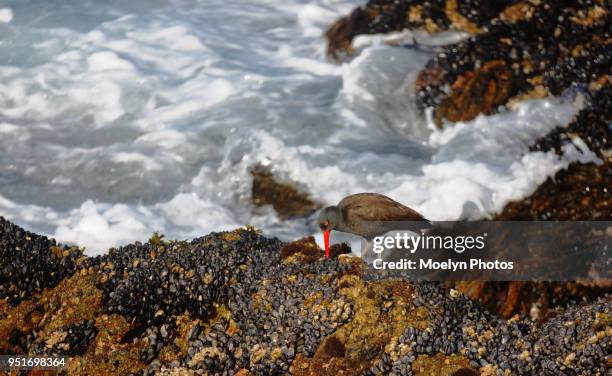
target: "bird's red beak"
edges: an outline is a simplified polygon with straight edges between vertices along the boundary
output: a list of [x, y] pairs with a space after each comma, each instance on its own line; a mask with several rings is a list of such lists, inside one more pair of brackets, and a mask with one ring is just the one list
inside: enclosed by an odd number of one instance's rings
[[330, 256], [330, 247], [329, 242], [330, 234], [330, 230], [325, 230], [323, 233], [324, 237], [325, 253], [327, 258], [331, 257]]

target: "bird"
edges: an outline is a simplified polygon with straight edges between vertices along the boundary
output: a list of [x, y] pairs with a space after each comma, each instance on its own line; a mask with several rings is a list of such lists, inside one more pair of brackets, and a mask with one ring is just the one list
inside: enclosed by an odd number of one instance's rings
[[376, 193], [360, 193], [346, 196], [336, 205], [329, 206], [322, 209], [318, 216], [318, 225], [323, 233], [326, 257], [330, 257], [329, 237], [332, 230], [353, 234], [363, 237], [369, 242], [374, 238], [394, 230], [406, 230], [415, 231], [424, 230], [432, 227], [431, 222], [414, 210], [384, 195]]

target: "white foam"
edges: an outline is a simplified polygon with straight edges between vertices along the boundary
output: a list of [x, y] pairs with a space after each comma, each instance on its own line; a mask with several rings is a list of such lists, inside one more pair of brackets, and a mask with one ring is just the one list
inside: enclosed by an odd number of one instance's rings
[[0, 8], [0, 23], [10, 23], [12, 20], [14, 15], [12, 9], [8, 8]]
[[356, 36], [352, 42], [352, 47], [357, 50], [364, 49], [368, 47], [385, 44], [394, 45], [405, 45], [411, 48], [433, 48], [460, 42], [470, 37], [471, 34], [463, 32], [449, 31], [439, 32], [431, 34], [421, 30], [403, 30], [384, 34], [365, 34]]
[[65, 242], [71, 242], [90, 249], [88, 254], [94, 254], [102, 250], [137, 239], [142, 241], [146, 239], [151, 233], [135, 215], [134, 211], [124, 205], [109, 206], [105, 205], [96, 205], [92, 200], [86, 200], [80, 208], [70, 212], [68, 220], [62, 220], [62, 224], [56, 230], [54, 237]]
[[98, 73], [100, 72], [122, 70], [133, 70], [134, 66], [126, 60], [119, 58], [116, 53], [109, 51], [103, 51], [94, 53], [87, 58], [87, 62], [89, 66], [90, 71]]
[[0, 123], [0, 133], [14, 133], [18, 131], [19, 127], [13, 124], [7, 123]]
[[117, 163], [137, 163], [141, 165], [144, 169], [150, 172], [159, 171], [163, 171], [162, 166], [157, 163], [154, 159], [148, 157], [141, 153], [131, 152], [119, 152], [113, 155], [112, 160]]

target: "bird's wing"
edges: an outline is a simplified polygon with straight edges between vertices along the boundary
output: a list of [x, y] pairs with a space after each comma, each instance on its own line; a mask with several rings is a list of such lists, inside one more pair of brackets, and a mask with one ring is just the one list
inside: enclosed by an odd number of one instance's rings
[[417, 212], [383, 195], [375, 193], [362, 193], [348, 196], [341, 201], [338, 205], [350, 218], [358, 218], [364, 221], [427, 221], [424, 217]]

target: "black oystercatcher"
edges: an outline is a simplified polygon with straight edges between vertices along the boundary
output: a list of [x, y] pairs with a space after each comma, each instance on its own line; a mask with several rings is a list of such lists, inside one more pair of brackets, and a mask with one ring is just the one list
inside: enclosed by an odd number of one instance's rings
[[416, 231], [432, 227], [431, 223], [420, 214], [412, 209], [386, 196], [375, 193], [361, 193], [348, 196], [341, 200], [337, 206], [329, 206], [323, 209], [319, 215], [318, 220], [319, 225], [324, 235], [326, 257], [330, 257], [329, 237], [331, 230], [335, 230], [358, 235], [370, 241], [375, 237], [394, 230], [405, 230]]

